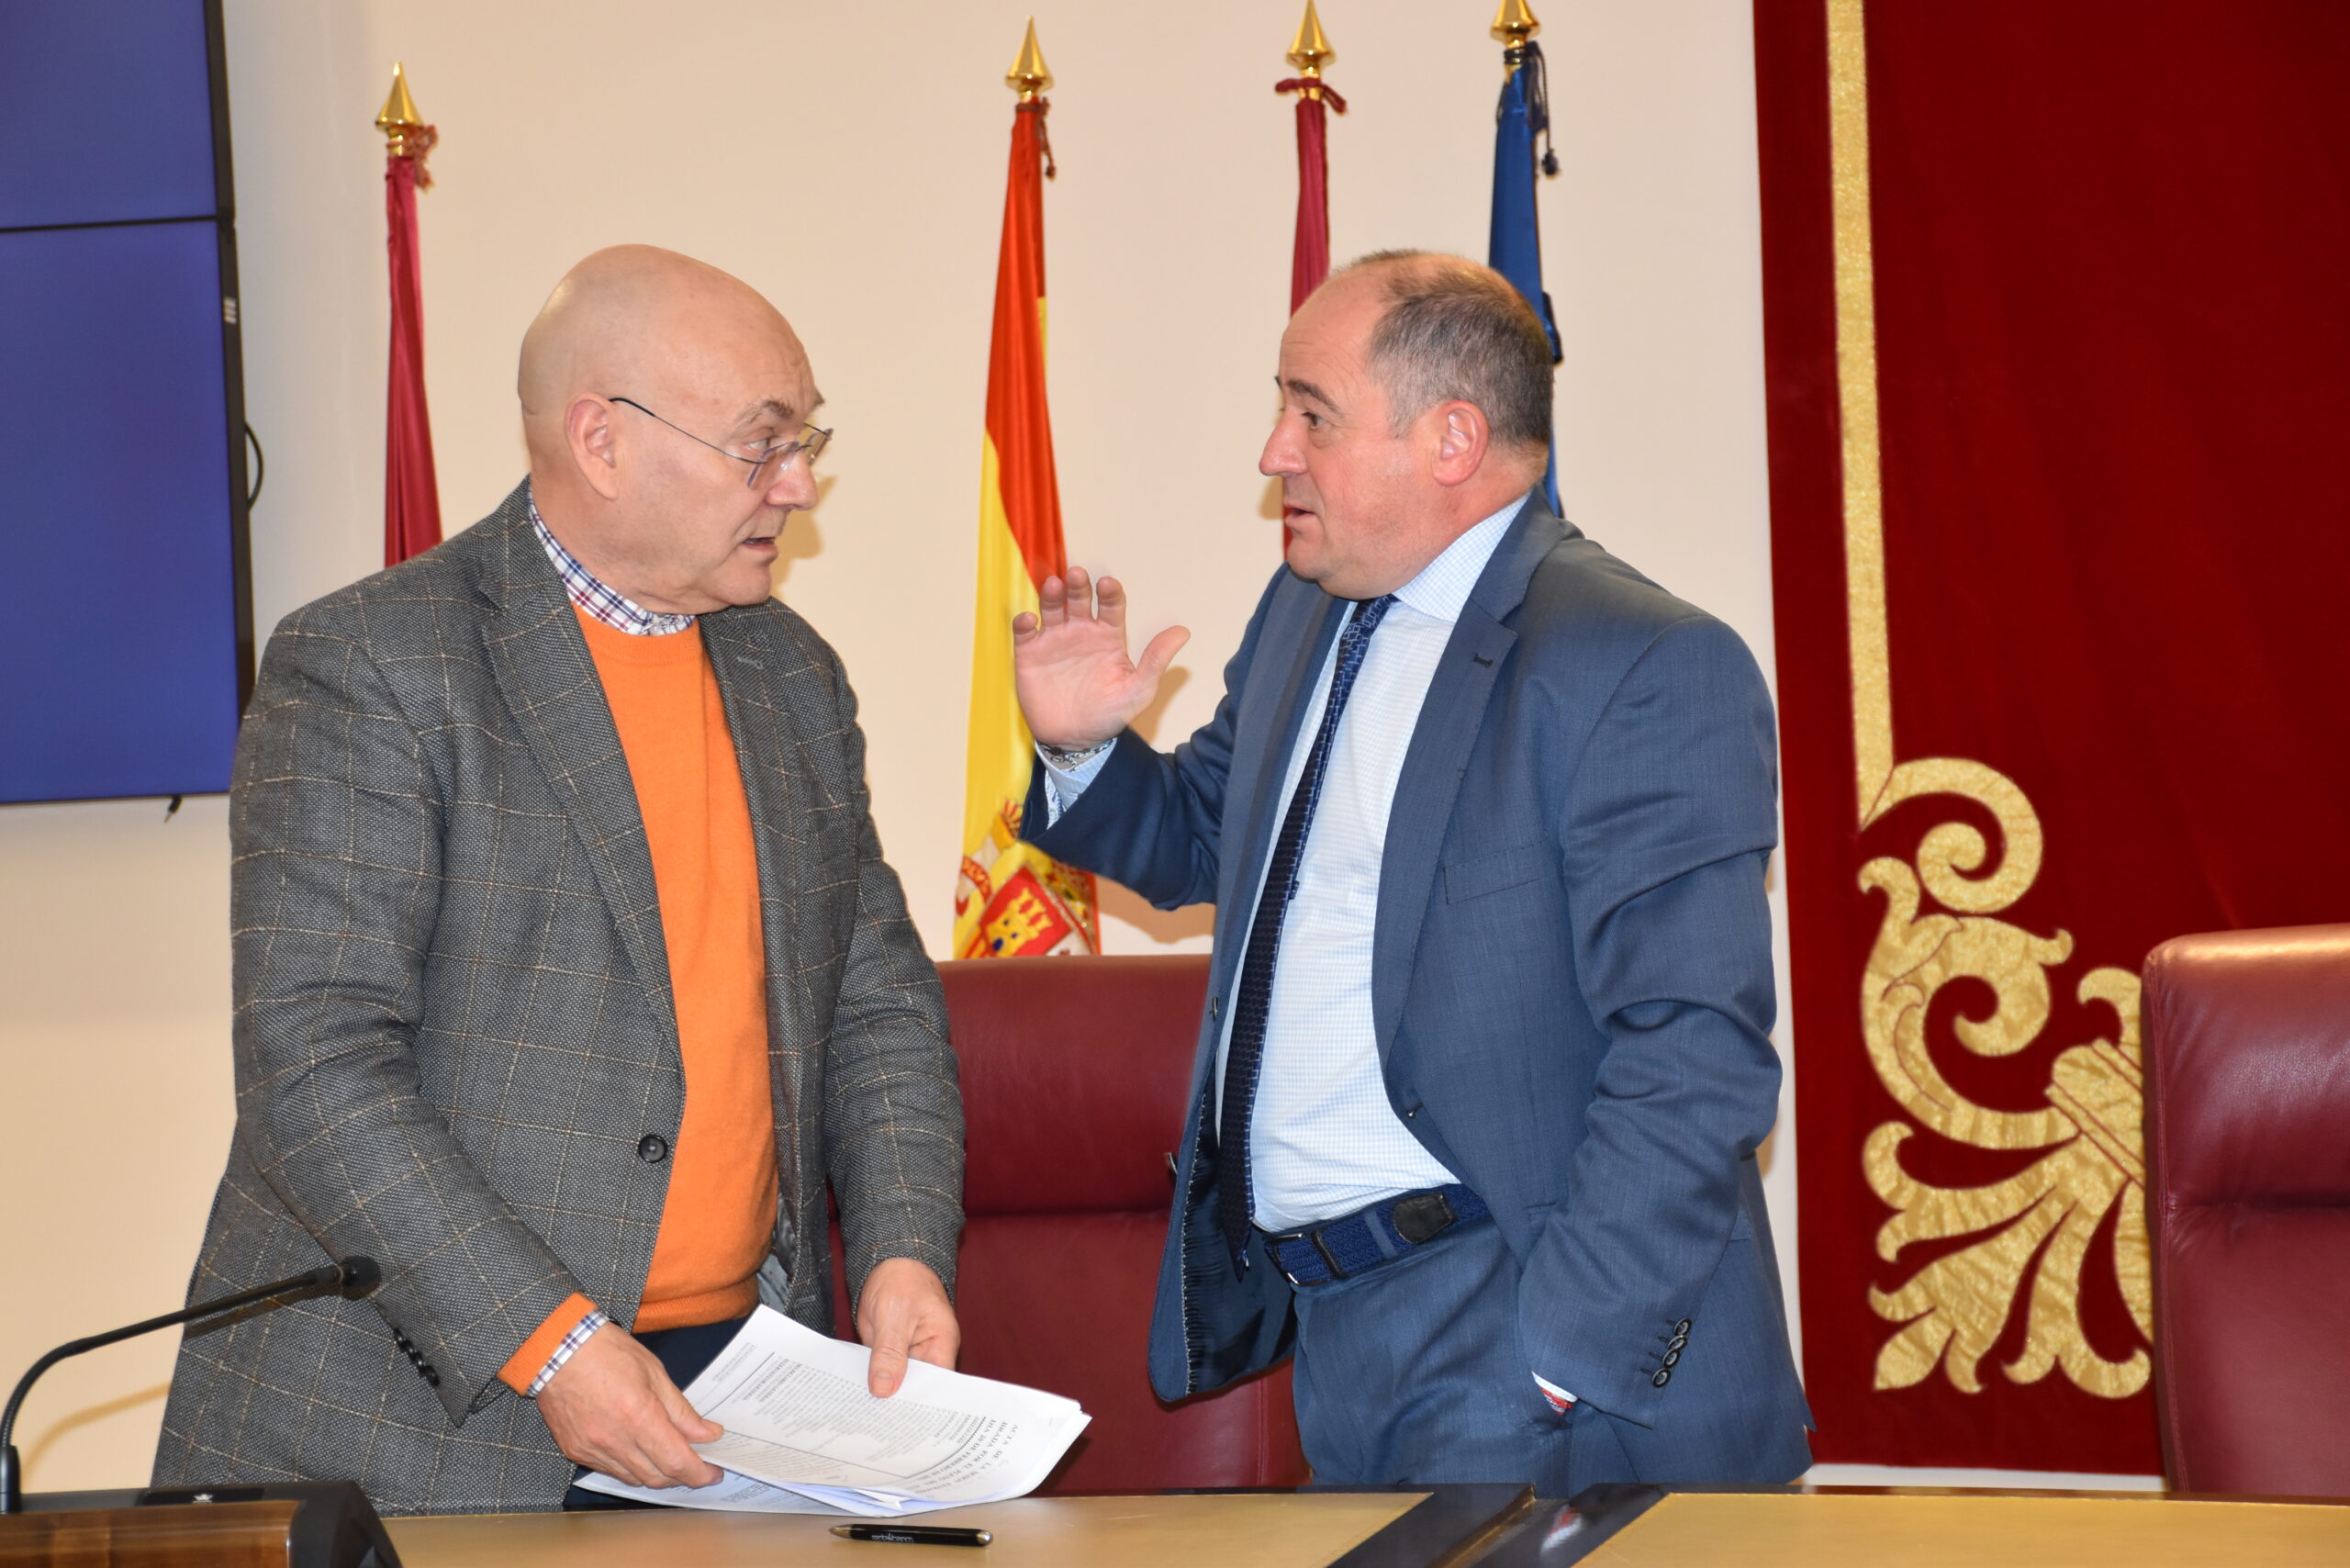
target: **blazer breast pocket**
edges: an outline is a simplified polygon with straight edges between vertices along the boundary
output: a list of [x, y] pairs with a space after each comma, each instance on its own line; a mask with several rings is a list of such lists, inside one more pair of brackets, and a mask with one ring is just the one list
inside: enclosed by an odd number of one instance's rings
[[1448, 863], [1443, 868], [1446, 900], [1457, 903], [1495, 893], [1556, 873], [1556, 854], [1546, 840], [1536, 840]]

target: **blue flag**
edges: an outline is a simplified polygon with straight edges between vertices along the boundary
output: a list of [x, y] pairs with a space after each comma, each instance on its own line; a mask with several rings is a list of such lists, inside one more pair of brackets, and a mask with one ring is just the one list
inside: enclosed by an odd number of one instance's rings
[[[1550, 341], [1554, 364], [1561, 357], [1559, 334], [1542, 277], [1537, 202], [1535, 138], [1549, 131], [1547, 93], [1539, 45], [1525, 43], [1522, 61], [1505, 84], [1498, 106], [1488, 264], [1507, 278], [1534, 308]], [[1554, 436], [1543, 488], [1553, 513], [1561, 509], [1556, 475], [1556, 448]], [[1544, 173], [1556, 173], [1555, 153], [1544, 158]]]

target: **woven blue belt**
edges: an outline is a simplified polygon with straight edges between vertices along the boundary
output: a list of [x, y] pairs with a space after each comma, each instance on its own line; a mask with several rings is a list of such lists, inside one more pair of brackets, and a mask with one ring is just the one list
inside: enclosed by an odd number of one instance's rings
[[1341, 1217], [1297, 1230], [1265, 1234], [1266, 1245], [1276, 1265], [1294, 1287], [1304, 1288], [1348, 1279], [1386, 1264], [1456, 1227], [1487, 1217], [1491, 1211], [1481, 1197], [1464, 1185], [1455, 1184], [1404, 1194]]

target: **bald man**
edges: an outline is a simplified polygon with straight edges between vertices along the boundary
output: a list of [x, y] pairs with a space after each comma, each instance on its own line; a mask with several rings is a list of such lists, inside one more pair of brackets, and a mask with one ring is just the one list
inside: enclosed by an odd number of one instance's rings
[[378, 1260], [384, 1283], [365, 1299], [317, 1296], [185, 1338], [154, 1470], [157, 1484], [356, 1478], [385, 1513], [498, 1512], [598, 1505], [570, 1484], [579, 1465], [652, 1486], [708, 1484], [720, 1474], [689, 1447], [719, 1435], [678, 1393], [761, 1300], [821, 1330], [832, 1327], [827, 1191], [840, 1210], [850, 1294], [878, 1395], [895, 1392], [909, 1357], [951, 1366], [959, 1335], [948, 1295], [961, 1217], [962, 1119], [942, 998], [870, 820], [855, 701], [834, 651], [770, 591], [778, 536], [816, 498], [817, 389], [801, 343], [772, 305], [726, 274], [667, 252], [631, 246], [593, 254], [563, 279], [525, 337], [518, 378], [531, 473], [492, 515], [443, 545], [288, 615], [270, 640], [241, 738], [232, 797], [236, 1129], [190, 1291], [216, 1296], [353, 1254]]

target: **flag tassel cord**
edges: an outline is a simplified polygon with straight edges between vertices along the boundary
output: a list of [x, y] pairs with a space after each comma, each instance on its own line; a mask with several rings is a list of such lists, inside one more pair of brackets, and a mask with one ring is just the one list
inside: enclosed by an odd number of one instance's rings
[[1273, 90], [1278, 95], [1315, 88], [1319, 90], [1322, 101], [1328, 103], [1334, 111], [1340, 114], [1347, 113], [1347, 105], [1342, 95], [1326, 81], [1319, 78], [1298, 77], [1284, 80], [1274, 84]]
[[1057, 179], [1057, 166], [1049, 137], [1047, 119], [1050, 109], [1049, 100], [1040, 95], [1024, 99], [1016, 106], [1016, 112], [1034, 115], [1036, 120], [1035, 128], [1039, 149], [1044, 161], [1044, 177], [1048, 180]]
[[1560, 167], [1552, 140], [1547, 79], [1547, 64], [1539, 44], [1529, 39], [1505, 49], [1504, 62], [1510, 73], [1524, 70], [1528, 73], [1526, 98], [1528, 132], [1541, 138], [1543, 150], [1539, 167], [1545, 177], [1556, 177]]

